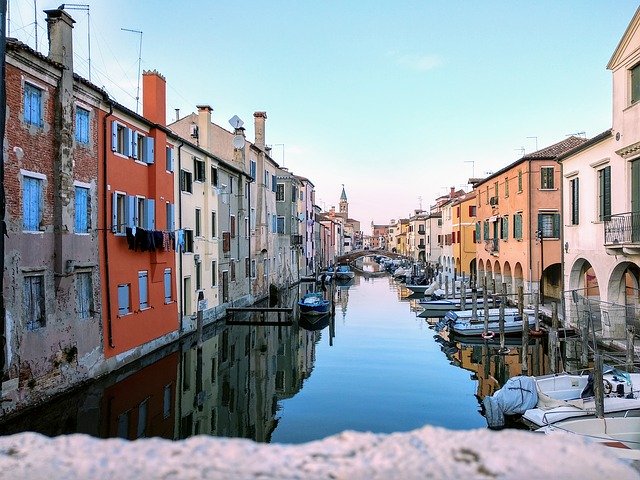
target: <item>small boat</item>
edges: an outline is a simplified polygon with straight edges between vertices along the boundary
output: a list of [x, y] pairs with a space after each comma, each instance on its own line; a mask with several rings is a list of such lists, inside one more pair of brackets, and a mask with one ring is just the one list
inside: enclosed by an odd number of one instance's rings
[[323, 298], [323, 294], [320, 292], [311, 293], [305, 294], [302, 299], [298, 301], [301, 315], [323, 315], [329, 313], [330, 301]]
[[[484, 313], [480, 311], [476, 312], [476, 318], [472, 318], [472, 311], [468, 310], [459, 312], [451, 311], [447, 312], [441, 323], [445, 327], [459, 335], [466, 336], [478, 336], [483, 334], [492, 337], [500, 331], [499, 309], [490, 309], [487, 324], [487, 331], [485, 334], [485, 328]], [[527, 322], [530, 329], [535, 326], [535, 311], [532, 309], [524, 309], [521, 317], [517, 308], [507, 308], [504, 313], [504, 321], [503, 330], [505, 334], [515, 334], [522, 333], [524, 318]]]
[[437, 282], [432, 282], [434, 283], [421, 285], [413, 284], [406, 284], [405, 287], [414, 293], [418, 294], [427, 295], [431, 295], [437, 287]]
[[[493, 396], [487, 396], [483, 400], [487, 421], [490, 427], [496, 426], [493, 422], [499, 425], [502, 413], [522, 415], [523, 422], [531, 427], [536, 428], [578, 417], [594, 417], [596, 412], [593, 381], [593, 374], [578, 374], [563, 373], [534, 377], [517, 376], [512, 379], [528, 378], [532, 380], [534, 386], [528, 389], [528, 395], [532, 395], [536, 401], [532, 404], [523, 404], [518, 400], [521, 396], [513, 386], [507, 387], [512, 378]], [[605, 367], [603, 375], [604, 413], [606, 417], [640, 416], [640, 397], [638, 388], [640, 384], [640, 374], [632, 374], [610, 367]], [[501, 398], [509, 391], [517, 393], [516, 397], [505, 403]], [[509, 411], [504, 412], [507, 404]]]
[[336, 268], [336, 269], [333, 275], [336, 280], [350, 280], [354, 278], [355, 274], [348, 265], [341, 265]]
[[536, 429], [536, 432], [542, 432], [546, 434], [554, 434], [562, 432], [587, 438], [591, 441], [611, 448], [610, 452], [620, 458], [640, 460], [640, 417], [617, 417], [613, 418], [581, 418], [559, 422]]
[[[419, 306], [423, 308], [428, 312], [423, 316], [429, 316], [429, 312], [438, 311], [445, 312], [453, 310], [461, 310], [461, 299], [442, 299], [440, 300], [423, 300], [419, 301]], [[490, 307], [494, 307], [500, 304], [500, 299], [496, 298], [489, 298], [488, 303]], [[476, 306], [481, 310], [484, 305], [484, 300], [481, 298], [477, 300]], [[471, 306], [471, 300], [464, 299], [466, 307]]]

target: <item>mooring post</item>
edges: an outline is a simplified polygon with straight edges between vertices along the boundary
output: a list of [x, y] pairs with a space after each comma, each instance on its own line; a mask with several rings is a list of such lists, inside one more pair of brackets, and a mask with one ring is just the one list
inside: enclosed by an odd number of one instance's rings
[[472, 288], [472, 316], [471, 320], [477, 320], [477, 296], [478, 296], [477, 292], [477, 288], [473, 287], [475, 288]]
[[634, 366], [634, 326], [628, 326], [626, 331], [627, 335], [627, 342], [626, 363], [627, 371], [632, 373]]
[[583, 317], [582, 322], [580, 322], [581, 336], [581, 366], [585, 368], [588, 364], [588, 357], [589, 345], [588, 347], [589, 339], [589, 330], [590, 312], [585, 311]]
[[506, 291], [506, 283], [502, 283], [502, 293], [499, 306], [499, 320], [500, 342], [500, 349], [504, 352], [505, 346], [505, 313]]
[[521, 361], [521, 366], [522, 374], [525, 375], [528, 373], [529, 340], [529, 316], [524, 314], [524, 300], [523, 287], [519, 286], [517, 289], [517, 294], [518, 314], [521, 319], [522, 317], [522, 338]]
[[446, 278], [445, 281], [445, 298], [449, 298], [449, 287], [448, 278]]
[[534, 305], [535, 329], [537, 330], [539, 327], [539, 310], [538, 293], [534, 293], [533, 295]]
[[597, 418], [604, 418], [604, 410], [603, 367], [603, 361], [602, 357], [600, 353], [594, 353], [594, 374], [595, 412]]
[[487, 335], [488, 333], [489, 311], [488, 291], [485, 288], [483, 291], [483, 303], [484, 325], [484, 334]]
[[550, 329], [548, 339], [549, 339], [548, 350], [549, 351], [550, 367], [551, 373], [556, 373], [558, 364], [557, 360], [558, 346], [558, 327], [557, 308], [557, 304], [554, 302], [552, 305], [552, 325]]
[[495, 299], [495, 295], [498, 293], [497, 290], [496, 281], [494, 277], [492, 280], [492, 293], [494, 296]]
[[[464, 282], [461, 283], [460, 300], [461, 310], [465, 310], [466, 304], [466, 287], [464, 283]], [[455, 294], [454, 297], [455, 299]]]

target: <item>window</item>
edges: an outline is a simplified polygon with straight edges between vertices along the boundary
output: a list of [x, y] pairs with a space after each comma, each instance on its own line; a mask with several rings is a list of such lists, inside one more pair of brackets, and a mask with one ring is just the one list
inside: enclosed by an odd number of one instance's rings
[[571, 225], [579, 225], [579, 178], [575, 178], [570, 181], [570, 189], [571, 195], [570, 199], [571, 205], [570, 204], [571, 212]]
[[494, 184], [494, 197], [498, 198], [498, 181], [495, 181]]
[[269, 264], [269, 260], [265, 258], [263, 261], [263, 271], [264, 277], [266, 277], [268, 276]]
[[540, 171], [541, 173], [541, 189], [554, 189], [554, 167], [541, 167]]
[[138, 274], [139, 299], [140, 310], [149, 308], [148, 289], [148, 271], [139, 271]]
[[272, 175], [271, 180], [271, 188], [272, 192], [276, 192], [277, 188], [277, 179], [276, 175]]
[[166, 171], [169, 172], [173, 172], [174, 170], [174, 152], [172, 147], [167, 146], [166, 149]]
[[164, 303], [167, 304], [171, 303], [173, 301], [172, 294], [172, 275], [171, 270], [172, 269], [168, 268], [164, 270]]
[[211, 184], [212, 186], [217, 187], [218, 185], [218, 169], [212, 165], [211, 168], [211, 180], [210, 178]]
[[146, 436], [147, 415], [148, 411], [148, 400], [146, 399], [140, 403], [138, 409], [137, 437], [135, 438], [141, 438]]
[[478, 243], [480, 241], [481, 235], [481, 224], [480, 222], [476, 222], [474, 236], [474, 243]]
[[167, 202], [166, 205], [167, 228], [168, 232], [173, 232], [175, 229], [175, 205], [171, 203]]
[[508, 239], [508, 216], [507, 218], [506, 216], [501, 218], [501, 231], [500, 237], [503, 241]]
[[117, 288], [118, 288], [118, 315], [124, 315], [131, 313], [130, 300], [130, 284], [119, 284]]
[[44, 278], [44, 274], [25, 276], [23, 282], [23, 297], [24, 317], [27, 329], [34, 330], [46, 326], [45, 303]]
[[192, 193], [193, 191], [192, 187], [193, 177], [191, 172], [184, 170], [180, 170], [180, 188], [182, 192]]
[[[271, 218], [271, 230], [273, 233], [277, 233], [278, 225], [278, 220], [276, 215], [272, 215]], [[284, 233], [284, 224], [282, 228], [282, 233]], [[285, 217], [280, 217], [283, 218]]]
[[[475, 205], [469, 205], [468, 215], [471, 217], [475, 217], [476, 216], [477, 208]], [[424, 230], [421, 230], [418, 232], [424, 234]]]
[[[155, 230], [155, 199], [147, 199], [141, 196], [133, 197], [127, 196], [125, 203], [131, 204], [133, 201], [133, 212], [127, 211], [128, 218], [126, 226], [130, 227], [134, 225], [137, 227], [148, 230]], [[127, 209], [132, 208], [127, 205]], [[128, 217], [132, 215], [132, 219]]]
[[80, 107], [76, 107], [75, 124], [75, 136], [76, 142], [84, 144], [89, 144], [89, 111], [85, 109]]
[[514, 226], [513, 233], [513, 237], [516, 239], [522, 239], [522, 215], [521, 213], [517, 213], [513, 215]]
[[611, 212], [611, 167], [608, 166], [598, 171], [598, 199], [599, 201], [598, 206], [599, 208], [598, 213], [600, 221], [606, 221], [610, 220]]
[[280, 201], [281, 202], [285, 200], [285, 185], [283, 184], [277, 184], [276, 189], [276, 201]]
[[112, 231], [117, 234], [124, 234], [126, 227], [133, 226], [135, 206], [133, 202], [134, 198], [123, 193], [119, 192], [114, 192], [112, 196]]
[[249, 217], [245, 217], [244, 220], [244, 232], [245, 238], [249, 238], [250, 234], [249, 219]]
[[281, 216], [274, 217], [276, 220], [276, 233], [282, 234], [285, 233], [285, 217]]
[[201, 269], [202, 264], [200, 261], [196, 261], [195, 266], [196, 286], [195, 285], [196, 290], [200, 290], [202, 287], [202, 267]]
[[91, 213], [90, 214], [89, 188], [75, 186], [75, 214], [74, 229], [75, 233], [89, 233]]
[[211, 286], [214, 287], [217, 285], [217, 260], [216, 262], [215, 260], [211, 262]]
[[636, 103], [640, 98], [640, 63], [631, 69], [631, 104]]
[[76, 275], [76, 296], [78, 317], [82, 319], [89, 318], [91, 317], [94, 310], [93, 301], [93, 293], [91, 272], [81, 272]]
[[24, 83], [24, 122], [30, 125], [41, 126], [43, 125], [42, 112], [42, 97], [43, 91], [39, 88], [27, 83]]
[[268, 170], [265, 170], [264, 173], [264, 186], [267, 187], [268, 187], [270, 178], [270, 174]]
[[194, 248], [193, 241], [193, 230], [189, 229], [185, 229], [184, 232], [184, 238], [185, 242], [184, 251], [186, 253], [193, 253], [193, 246]]
[[292, 203], [296, 202], [297, 198], [297, 188], [295, 185], [291, 185], [291, 201]]
[[145, 211], [146, 204], [145, 201], [146, 200], [144, 197], [140, 197], [136, 196], [136, 202], [134, 215], [136, 227], [143, 228], [143, 220], [146, 214]]
[[250, 276], [250, 261], [249, 257], [245, 257], [245, 275], [248, 279]]
[[40, 231], [44, 229], [43, 221], [42, 202], [42, 179], [27, 176], [23, 176], [23, 229], [26, 231]]
[[116, 121], [112, 121], [112, 151], [127, 156], [131, 156], [131, 147], [133, 134], [132, 130]]
[[489, 223], [486, 219], [483, 223], [483, 239], [486, 241], [490, 240], [489, 239]]
[[251, 261], [251, 278], [256, 278], [256, 261], [257, 260], [253, 259]]
[[518, 192], [522, 192], [523, 190], [523, 177], [522, 170], [519, 170], [518, 173]]
[[217, 234], [217, 219], [216, 212], [212, 210], [211, 215], [211, 236], [212, 238], [216, 238]]
[[236, 236], [236, 217], [233, 215], [231, 215], [230, 218], [230, 234], [231, 238], [235, 238]]
[[236, 261], [233, 259], [231, 259], [229, 263], [230, 267], [230, 281], [236, 281]]
[[194, 181], [199, 182], [205, 182], [205, 162], [195, 157], [193, 157], [194, 163]]
[[136, 132], [132, 132], [132, 154], [133, 158], [142, 162], [149, 164], [154, 164], [154, 138], [145, 136], [143, 134]]
[[253, 180], [255, 181], [257, 168], [256, 163], [254, 160], [251, 160], [250, 163], [250, 175]]
[[505, 177], [504, 184], [504, 194], [505, 198], [509, 196], [509, 181], [508, 177]]
[[542, 234], [543, 238], [560, 238], [560, 217], [559, 213], [553, 212], [549, 213], [538, 213], [538, 229]]
[[195, 210], [195, 235], [196, 237], [200, 237], [202, 233], [201, 230], [201, 209], [197, 208]]

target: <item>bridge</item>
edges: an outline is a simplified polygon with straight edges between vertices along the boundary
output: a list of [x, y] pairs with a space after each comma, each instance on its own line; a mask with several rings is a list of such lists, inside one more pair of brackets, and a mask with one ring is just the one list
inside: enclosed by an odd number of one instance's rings
[[357, 259], [368, 256], [382, 256], [393, 259], [403, 259], [412, 260], [412, 258], [402, 254], [391, 252], [384, 250], [358, 250], [350, 252], [347, 254], [336, 257], [336, 264], [349, 264], [355, 262]]

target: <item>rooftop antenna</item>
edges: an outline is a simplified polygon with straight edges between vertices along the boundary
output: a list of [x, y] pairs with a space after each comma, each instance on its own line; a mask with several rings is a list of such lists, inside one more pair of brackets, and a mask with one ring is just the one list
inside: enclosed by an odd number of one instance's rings
[[91, 67], [90, 28], [90, 11], [89, 13], [90, 6], [87, 4], [64, 4], [60, 5], [59, 9], [78, 10], [87, 11], [87, 33], [88, 55], [88, 80], [91, 81]]
[[535, 139], [535, 151], [538, 151], [538, 137], [536, 136], [528, 136], [525, 138], [531, 139]]
[[581, 132], [569, 133], [571, 134], [566, 134], [567, 137], [572, 136], [578, 136], [586, 138], [586, 132], [584, 131], [579, 131]]
[[472, 161], [464, 161], [464, 163], [471, 163], [472, 165], [472, 178], [475, 178], [475, 161], [471, 160]]
[[35, 49], [37, 52], [38, 48], [38, 32], [37, 11], [37, 0], [33, 0], [34, 8], [34, 19], [35, 39]]
[[138, 71], [137, 87], [136, 100], [136, 113], [138, 113], [139, 101], [140, 84], [141, 66], [141, 58], [142, 42], [142, 38], [143, 32], [138, 30], [123, 28], [120, 30], [134, 33], [139, 34], [140, 38], [139, 45]]
[[521, 156], [524, 156], [525, 152], [525, 148], [523, 147], [519, 147], [521, 148], [516, 148], [513, 150], [519, 151], [521, 152]]

